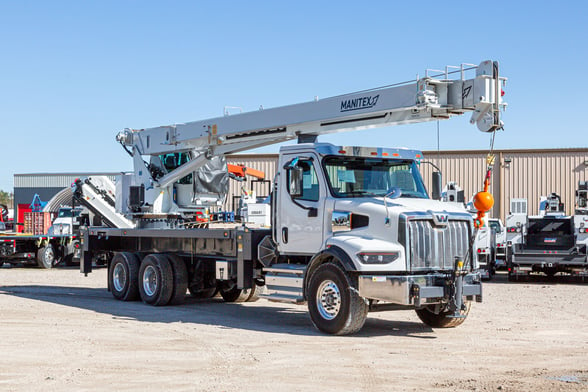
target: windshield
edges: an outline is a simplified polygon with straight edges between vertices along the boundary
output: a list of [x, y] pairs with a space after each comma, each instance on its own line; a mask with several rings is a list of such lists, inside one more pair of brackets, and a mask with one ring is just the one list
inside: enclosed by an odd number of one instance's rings
[[400, 188], [402, 192], [401, 197], [428, 198], [420, 174], [414, 161], [408, 160], [398, 160], [374, 158], [339, 156], [332, 156], [324, 158], [324, 163], [330, 187], [335, 197], [386, 196], [394, 186]]
[[489, 220], [488, 224], [490, 228], [496, 232], [497, 233], [501, 233], [501, 229], [500, 224], [498, 221], [493, 220]]
[[537, 219], [529, 219], [529, 222], [527, 230], [528, 234], [533, 235], [551, 235], [555, 236], [560, 235], [568, 235], [574, 233], [574, 227], [573, 220], [568, 218], [561, 219], [553, 218], [546, 218], [542, 219], [541, 218]]
[[[63, 208], [58, 211], [58, 216], [59, 218], [66, 217], [72, 217], [72, 210], [69, 208]], [[74, 211], [74, 216], [77, 217], [80, 215], [81, 211], [82, 210], [76, 209]]]

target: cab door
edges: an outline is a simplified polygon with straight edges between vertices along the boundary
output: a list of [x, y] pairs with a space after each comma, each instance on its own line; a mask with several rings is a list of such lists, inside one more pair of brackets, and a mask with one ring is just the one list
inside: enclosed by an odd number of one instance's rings
[[277, 228], [275, 235], [281, 253], [295, 255], [313, 255], [322, 249], [323, 239], [323, 219], [324, 209], [322, 205], [325, 198], [326, 191], [322, 177], [318, 160], [314, 157], [285, 156], [281, 180], [279, 186], [276, 222]]

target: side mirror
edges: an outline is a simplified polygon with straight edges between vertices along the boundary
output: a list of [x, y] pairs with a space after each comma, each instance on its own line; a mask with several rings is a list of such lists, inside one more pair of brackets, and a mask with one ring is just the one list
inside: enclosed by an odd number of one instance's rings
[[441, 198], [442, 186], [442, 176], [441, 172], [435, 170], [432, 174], [432, 196], [431, 194], [432, 199], [436, 200], [440, 200]]
[[303, 168], [295, 166], [289, 169], [289, 192], [290, 196], [295, 197], [299, 197], [303, 195]]

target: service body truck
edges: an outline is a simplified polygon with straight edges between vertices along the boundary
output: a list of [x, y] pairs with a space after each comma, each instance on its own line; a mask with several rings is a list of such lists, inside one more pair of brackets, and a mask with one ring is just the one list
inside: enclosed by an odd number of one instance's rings
[[582, 215], [572, 216], [565, 215], [563, 203], [557, 193], [553, 193], [549, 196], [543, 198], [539, 216], [529, 216], [525, 225], [526, 229], [521, 243], [512, 245], [512, 255], [509, 265], [509, 278], [514, 281], [522, 275], [527, 275], [531, 273], [543, 273], [551, 277], [558, 273], [562, 273], [579, 275], [584, 279], [588, 274], [587, 246], [585, 240], [585, 230], [583, 230]]

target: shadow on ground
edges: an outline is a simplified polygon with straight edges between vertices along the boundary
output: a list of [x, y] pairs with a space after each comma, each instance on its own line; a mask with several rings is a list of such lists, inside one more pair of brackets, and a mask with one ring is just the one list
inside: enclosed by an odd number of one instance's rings
[[[219, 326], [223, 328], [232, 328], [275, 333], [283, 333], [295, 335], [323, 335], [314, 328], [305, 306], [263, 306], [264, 299], [254, 304], [246, 304], [225, 303], [219, 298], [200, 300], [187, 297], [184, 304], [177, 306], [155, 307], [139, 302], [124, 302], [115, 300], [105, 288], [85, 288], [58, 286], [24, 285], [21, 286], [0, 286], [0, 295], [7, 295], [72, 307], [109, 315], [116, 319], [127, 319], [145, 322], [173, 323], [177, 322]], [[432, 332], [431, 328], [419, 322], [385, 320], [368, 316], [366, 323], [361, 331], [352, 336], [356, 337], [397, 336], [424, 339], [434, 339], [435, 337], [426, 334]]]

